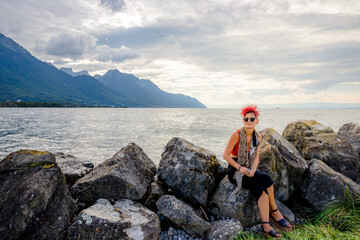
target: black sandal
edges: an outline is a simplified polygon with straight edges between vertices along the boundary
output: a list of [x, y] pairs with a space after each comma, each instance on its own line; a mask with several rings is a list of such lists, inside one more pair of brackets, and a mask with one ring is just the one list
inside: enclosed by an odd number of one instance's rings
[[[279, 227], [287, 231], [288, 231], [292, 230], [292, 226], [288, 221], [284, 218], [281, 219], [277, 221], [272, 215], [271, 213], [270, 215], [270, 219], [271, 217], [270, 221], [271, 219], [274, 223], [279, 225]], [[278, 211], [278, 208], [274, 210], [271, 210], [272, 213]], [[291, 225], [289, 226], [288, 226], [289, 224]]]
[[[282, 237], [281, 234], [278, 233], [274, 230], [273, 229], [268, 232], [265, 231], [262, 225], [262, 231], [264, 234], [265, 235], [269, 237], [277, 238], [281, 238]], [[262, 222], [262, 224], [269, 224], [270, 226], [270, 222]]]

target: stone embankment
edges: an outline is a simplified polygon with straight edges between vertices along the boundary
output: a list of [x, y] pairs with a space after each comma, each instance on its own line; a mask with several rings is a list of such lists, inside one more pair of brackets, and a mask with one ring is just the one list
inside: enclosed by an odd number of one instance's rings
[[[234, 200], [228, 198], [237, 187], [230, 182], [226, 174], [227, 164], [218, 160], [214, 154], [207, 150], [196, 146], [182, 138], [175, 137], [167, 143], [158, 167], [154, 163], [135, 142], [128, 144], [112, 157], [95, 167], [90, 163], [85, 163], [70, 155], [32, 150], [21, 150], [11, 153], [0, 162], [0, 239], [132, 239], [136, 240], [167, 239], [198, 239], [227, 240], [245, 230], [256, 231], [261, 221], [255, 199], [249, 191], [240, 188]], [[332, 129], [312, 120], [301, 120], [289, 124], [281, 135], [272, 129], [264, 129], [260, 131], [263, 140], [260, 146], [260, 159], [259, 170], [269, 173], [273, 179], [277, 205], [285, 217], [293, 223], [301, 217], [297, 210], [303, 206], [323, 210], [327, 202], [343, 199], [346, 189], [350, 194], [360, 196], [360, 162], [359, 155], [360, 137], [359, 126], [352, 123], [344, 125], [336, 134]]]

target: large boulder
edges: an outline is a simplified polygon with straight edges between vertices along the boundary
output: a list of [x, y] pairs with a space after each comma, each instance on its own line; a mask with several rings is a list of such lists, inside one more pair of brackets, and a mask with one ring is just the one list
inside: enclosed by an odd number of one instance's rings
[[294, 186], [290, 185], [289, 180], [290, 177], [287, 170], [284, 165], [284, 160], [282, 159], [278, 149], [274, 146], [270, 144], [266, 141], [262, 141], [260, 145], [260, 152], [258, 170], [268, 173], [271, 177], [274, 182], [274, 191], [275, 197], [284, 201], [290, 197], [293, 192]]
[[113, 205], [106, 199], [98, 199], [94, 205], [80, 212], [75, 221], [68, 229], [67, 240], [90, 239], [104, 239], [145, 240], [158, 240], [161, 230], [159, 216], [142, 205], [141, 204], [128, 199], [122, 199], [118, 201]]
[[144, 196], [141, 202], [144, 205], [152, 210], [156, 210], [156, 203], [159, 198], [164, 195], [167, 194], [168, 190], [168, 189], [167, 185], [158, 179], [156, 174], [154, 181], [153, 179], [153, 181], [149, 186], [147, 193]]
[[283, 137], [285, 138], [295, 146], [306, 160], [310, 160], [314, 158], [324, 161], [328, 165], [335, 170], [341, 173], [355, 181], [357, 181], [359, 177], [360, 162], [358, 161], [356, 152], [351, 144], [347, 141], [343, 139], [330, 128], [323, 125], [313, 120], [302, 120], [294, 122], [287, 125], [283, 133]]
[[305, 179], [301, 189], [303, 197], [317, 210], [323, 210], [328, 202], [336, 200], [340, 200], [344, 199], [346, 189], [347, 187], [350, 194], [360, 196], [360, 187], [357, 183], [340, 173], [335, 171], [324, 163], [323, 161], [314, 159], [309, 162], [309, 170], [308, 174]]
[[74, 156], [69, 154], [65, 154], [60, 152], [56, 153], [54, 153], [56, 160], [57, 163], [66, 178], [67, 184], [71, 187], [76, 181], [84, 176], [88, 173], [91, 172], [94, 167], [93, 163], [87, 162], [83, 162]]
[[211, 225], [210, 223], [202, 219], [190, 205], [172, 195], [165, 195], [160, 197], [156, 203], [156, 205], [160, 213], [177, 226], [185, 230], [188, 234], [196, 236], [204, 236], [206, 232], [210, 229]]
[[111, 158], [100, 164], [91, 172], [80, 179], [72, 186], [71, 193], [78, 199], [83, 202], [92, 203], [100, 198], [115, 199], [126, 198], [134, 200], [139, 200], [144, 196], [150, 183], [156, 173], [156, 166], [149, 157], [145, 154], [141, 148], [134, 143], [130, 143]]
[[220, 166], [215, 155], [212, 153], [202, 148], [195, 146], [184, 139], [174, 137], [166, 146], [159, 164], [157, 173], [160, 179], [166, 183], [171, 190], [195, 204], [199, 204], [205, 206], [207, 201], [209, 192], [215, 187], [216, 177], [217, 179]]
[[227, 220], [221, 220], [215, 221], [211, 223], [211, 227], [205, 238], [207, 240], [228, 240], [233, 238], [237, 236], [243, 229], [242, 225], [240, 221], [234, 218]]
[[352, 123], [348, 123], [339, 128], [338, 134], [340, 135], [340, 137], [346, 140], [351, 143], [357, 152], [358, 154], [359, 159], [360, 157], [360, 127], [358, 124]]
[[260, 214], [257, 206], [257, 202], [254, 196], [248, 190], [244, 189], [240, 189], [237, 194], [235, 201], [231, 201], [229, 198], [232, 192], [236, 189], [236, 185], [232, 184], [226, 176], [220, 183], [210, 198], [208, 203], [207, 210], [212, 214], [217, 216], [222, 217], [236, 218], [240, 220], [244, 227], [248, 227], [260, 221], [261, 221]]
[[290, 143], [273, 129], [267, 128], [259, 132], [262, 137], [262, 142], [260, 146], [260, 152], [258, 169], [269, 174], [273, 178], [274, 184], [275, 198], [276, 198], [282, 201], [287, 201], [296, 191], [300, 190], [303, 175], [308, 167], [306, 162], [302, 157], [298, 150]]
[[0, 239], [64, 239], [66, 230], [70, 223], [72, 216], [77, 209], [77, 205], [71, 196], [67, 186], [65, 178], [57, 164], [53, 153], [33, 150], [21, 150], [16, 152], [11, 153], [0, 162], [0, 191], [1, 195], [0, 202]]

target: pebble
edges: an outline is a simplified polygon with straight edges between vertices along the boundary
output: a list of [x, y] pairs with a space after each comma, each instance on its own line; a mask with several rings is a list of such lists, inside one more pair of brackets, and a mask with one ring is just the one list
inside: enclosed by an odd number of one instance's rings
[[[159, 240], [203, 240], [203, 238], [195, 238], [189, 235], [182, 229], [177, 229], [173, 227], [169, 227], [167, 230], [163, 230], [160, 235], [159, 238]], [[216, 221], [219, 220], [228, 221], [232, 221], [233, 219], [234, 218], [224, 217], [220, 217], [210, 216], [210, 222]], [[162, 217], [162, 216], [158, 211], [159, 216]], [[254, 229], [253, 229], [253, 230], [257, 231]]]
[[189, 235], [182, 229], [176, 229], [173, 227], [169, 227], [168, 229], [161, 232], [159, 236], [159, 240], [204, 240], [201, 238], [194, 238]]

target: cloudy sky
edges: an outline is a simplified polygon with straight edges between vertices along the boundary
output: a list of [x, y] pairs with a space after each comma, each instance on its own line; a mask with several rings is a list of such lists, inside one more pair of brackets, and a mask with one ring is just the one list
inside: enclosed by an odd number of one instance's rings
[[261, 0], [235, 1], [221, 0], [217, 1], [169, 0], [50, 0], [0, 0], [0, 32], [9, 37], [24, 47], [39, 59], [51, 62], [58, 67], [71, 67], [74, 71], [87, 70], [92, 74], [103, 74], [110, 69], [118, 69], [122, 72], [134, 74], [140, 78], [149, 79], [166, 91], [185, 94], [196, 98], [209, 107], [237, 107], [247, 103], [266, 104], [301, 103], [319, 102], [324, 103], [360, 103], [360, 1], [320, 0], [287, 0], [265, 1]]

